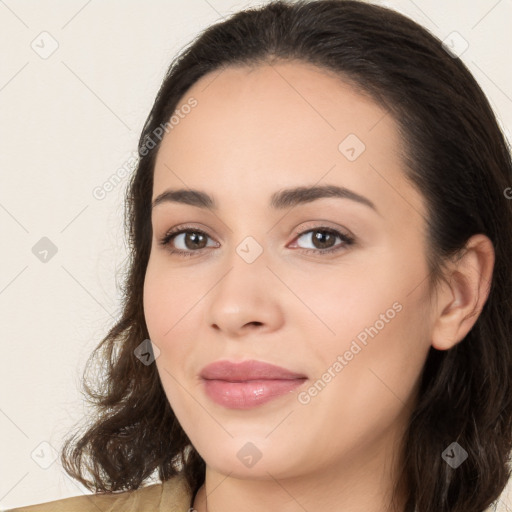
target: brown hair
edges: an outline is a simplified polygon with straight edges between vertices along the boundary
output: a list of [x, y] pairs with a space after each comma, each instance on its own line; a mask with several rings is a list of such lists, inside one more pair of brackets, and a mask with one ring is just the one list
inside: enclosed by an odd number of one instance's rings
[[[425, 197], [428, 208], [429, 261], [432, 283], [443, 276], [443, 261], [459, 252], [471, 236], [481, 232], [489, 237], [495, 248], [495, 263], [489, 296], [477, 321], [465, 339], [446, 352], [431, 348], [422, 373], [418, 400], [403, 441], [400, 482], [406, 482], [408, 512], [480, 512], [499, 497], [510, 476], [508, 464], [512, 441], [511, 337], [512, 329], [512, 204], [504, 192], [512, 185], [512, 163], [509, 149], [485, 95], [461, 60], [448, 53], [437, 38], [405, 16], [378, 6], [350, 0], [276, 1], [237, 13], [205, 30], [170, 65], [138, 142], [140, 159], [127, 191], [125, 220], [132, 256], [125, 280], [122, 316], [91, 355], [88, 368], [97, 356], [107, 375], [90, 386], [84, 378], [85, 390], [99, 414], [85, 432], [68, 438], [61, 453], [65, 471], [95, 492], [136, 489], [155, 473], [163, 481], [182, 471], [194, 493], [204, 483], [205, 465], [175, 417], [161, 385], [156, 365], [143, 365], [133, 353], [137, 346], [149, 337], [143, 313], [142, 292], [152, 239], [151, 206], [154, 164], [160, 141], [153, 136], [170, 118], [186, 91], [203, 75], [233, 65], [256, 65], [280, 59], [297, 59], [333, 72], [389, 110], [398, 124], [404, 148], [406, 176]], [[469, 453], [466, 461], [454, 470], [442, 459], [441, 453], [455, 440]]]

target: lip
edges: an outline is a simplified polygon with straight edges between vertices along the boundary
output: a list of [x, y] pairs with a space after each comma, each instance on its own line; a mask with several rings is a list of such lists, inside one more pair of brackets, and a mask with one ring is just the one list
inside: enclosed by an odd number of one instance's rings
[[225, 360], [220, 360], [205, 366], [200, 373], [200, 377], [204, 379], [214, 380], [223, 380], [232, 382], [239, 381], [270, 379], [289, 379], [306, 378], [306, 375], [294, 372], [285, 368], [271, 364], [255, 360], [249, 360], [236, 363]]
[[291, 392], [307, 380], [305, 375], [274, 365], [254, 360], [245, 361], [238, 363], [222, 360], [208, 365], [201, 370], [200, 376], [203, 381], [205, 394], [217, 404], [234, 409], [248, 409], [264, 403]]

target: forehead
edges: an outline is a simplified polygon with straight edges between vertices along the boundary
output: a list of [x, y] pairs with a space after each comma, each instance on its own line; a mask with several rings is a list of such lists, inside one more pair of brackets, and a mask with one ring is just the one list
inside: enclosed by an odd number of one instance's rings
[[179, 121], [164, 137], [155, 163], [154, 197], [168, 187], [187, 187], [215, 191], [215, 195], [233, 202], [237, 196], [241, 205], [291, 185], [310, 185], [324, 181], [353, 189], [389, 209], [397, 206], [397, 198], [404, 211], [411, 208], [421, 211], [423, 199], [404, 177], [401, 157], [402, 145], [394, 119], [386, 110], [332, 73], [303, 62], [282, 62], [269, 65], [231, 67], [205, 75], [188, 90], [177, 106], [176, 113], [193, 97], [197, 105], [179, 116]]
[[[183, 97], [177, 109], [193, 96], [199, 105], [187, 116], [181, 116], [179, 131], [183, 139], [191, 134], [187, 132], [187, 126], [209, 146], [220, 143], [235, 148], [235, 143], [244, 143], [253, 146], [252, 140], [266, 145], [258, 148], [272, 150], [274, 157], [283, 144], [296, 150], [300, 147], [302, 156], [313, 155], [317, 159], [315, 148], [338, 150], [338, 142], [350, 134], [357, 134], [362, 141], [376, 142], [370, 132], [388, 114], [370, 98], [355, 90], [332, 73], [306, 63], [285, 61], [280, 63], [254, 66], [232, 67], [203, 76]], [[388, 147], [398, 143], [394, 134], [388, 133]], [[395, 130], [393, 121], [389, 117], [382, 128]], [[178, 137], [171, 137], [178, 143]], [[196, 122], [191, 126], [193, 117]]]

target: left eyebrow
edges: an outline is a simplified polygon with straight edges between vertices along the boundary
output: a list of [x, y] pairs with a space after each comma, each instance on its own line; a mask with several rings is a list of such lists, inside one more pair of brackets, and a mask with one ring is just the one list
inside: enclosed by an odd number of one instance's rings
[[[338, 198], [351, 200], [367, 206], [372, 209], [377, 213], [379, 213], [374, 203], [367, 198], [347, 188], [334, 185], [325, 185], [321, 186], [304, 186], [286, 189], [281, 190], [272, 194], [270, 201], [270, 207], [274, 209], [286, 209], [301, 204], [309, 203], [322, 198]], [[180, 203], [207, 209], [218, 211], [219, 206], [215, 198], [203, 191], [192, 189], [170, 189], [165, 191], [156, 197], [152, 204], [152, 208], [160, 204], [167, 202], [171, 202]]]

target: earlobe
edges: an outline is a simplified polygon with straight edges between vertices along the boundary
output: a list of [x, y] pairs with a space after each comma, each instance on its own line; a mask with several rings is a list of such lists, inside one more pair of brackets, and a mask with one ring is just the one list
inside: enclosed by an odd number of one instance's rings
[[464, 339], [477, 320], [489, 295], [495, 259], [494, 249], [491, 240], [483, 234], [477, 234], [469, 239], [460, 257], [450, 264], [447, 280], [439, 287], [437, 305], [432, 333], [431, 343], [434, 348], [440, 350], [448, 350]]

